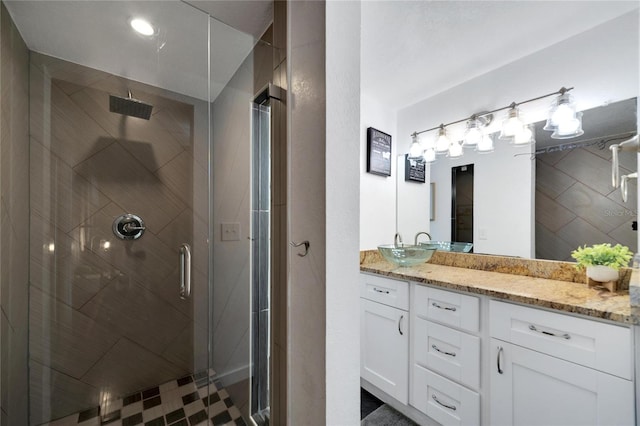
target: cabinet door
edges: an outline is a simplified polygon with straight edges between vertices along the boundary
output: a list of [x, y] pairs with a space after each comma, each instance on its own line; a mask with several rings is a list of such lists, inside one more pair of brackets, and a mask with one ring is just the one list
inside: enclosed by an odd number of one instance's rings
[[490, 418], [492, 425], [525, 425], [529, 426], [576, 425], [634, 425], [634, 414], [633, 385], [630, 381], [528, 349], [491, 338]]
[[409, 324], [407, 312], [361, 298], [361, 377], [404, 404], [408, 403], [408, 332]]

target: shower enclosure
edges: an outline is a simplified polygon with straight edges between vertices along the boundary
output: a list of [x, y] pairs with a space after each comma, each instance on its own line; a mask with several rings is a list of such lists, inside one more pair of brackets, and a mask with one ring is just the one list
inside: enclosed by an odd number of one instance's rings
[[[30, 190], [20, 193], [16, 178], [3, 193], [22, 203], [29, 248], [22, 268], [28, 270], [27, 281], [5, 280], [4, 271], [20, 270], [19, 259], [7, 254], [18, 242], [3, 243], [2, 253], [2, 424], [19, 425], [77, 421], [167, 424], [245, 424], [251, 407], [251, 196], [251, 106], [257, 88], [263, 87], [270, 75], [271, 46], [222, 23], [184, 2], [42, 2], [6, 2], [2, 4], [3, 88], [7, 63], [26, 94], [9, 98], [14, 111], [28, 100], [28, 121], [2, 143], [12, 148], [20, 131], [28, 142], [27, 158], [22, 160]], [[130, 19], [144, 15], [156, 27], [151, 35], [135, 34], [129, 26]], [[6, 299], [24, 288], [24, 323]], [[25, 368], [6, 367], [14, 360]], [[25, 405], [11, 403], [25, 398]]]

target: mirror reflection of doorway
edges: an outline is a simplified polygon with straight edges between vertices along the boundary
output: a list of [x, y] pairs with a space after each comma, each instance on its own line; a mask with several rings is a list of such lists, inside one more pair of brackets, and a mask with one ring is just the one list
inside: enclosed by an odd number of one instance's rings
[[452, 193], [451, 226], [451, 242], [466, 242], [473, 243], [473, 204], [474, 197], [473, 186], [474, 164], [452, 167]]

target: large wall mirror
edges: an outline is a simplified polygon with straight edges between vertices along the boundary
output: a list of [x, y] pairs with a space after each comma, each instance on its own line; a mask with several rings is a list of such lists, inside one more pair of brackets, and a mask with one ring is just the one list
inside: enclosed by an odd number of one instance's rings
[[[627, 202], [623, 201], [620, 188], [613, 188], [611, 181], [612, 166], [610, 146], [628, 139], [637, 133], [637, 99], [633, 98], [583, 111], [584, 135], [573, 139], [551, 139], [548, 132], [543, 131], [544, 121], [535, 123], [536, 145], [518, 149], [508, 146], [497, 147], [495, 153], [483, 155], [469, 155], [455, 162], [444, 158], [430, 166], [430, 184], [440, 194], [431, 198], [437, 202], [435, 218], [428, 209], [419, 213], [415, 211], [415, 195], [403, 187], [416, 184], [403, 182], [404, 173], [398, 172], [398, 211], [413, 210], [413, 216], [422, 216], [415, 221], [428, 224], [433, 239], [449, 241], [452, 230], [452, 173], [463, 164], [474, 163], [481, 178], [475, 182], [477, 215], [488, 214], [504, 226], [496, 226], [502, 234], [490, 235], [482, 227], [474, 233], [475, 253], [483, 253], [485, 249], [493, 254], [515, 255], [553, 260], [571, 260], [570, 253], [579, 245], [606, 242], [625, 245], [637, 253], [637, 234], [635, 230], [637, 217], [637, 180], [629, 180]], [[623, 151], [620, 155], [620, 175], [637, 172], [637, 154]], [[402, 170], [404, 157], [398, 156], [398, 171]], [[530, 246], [531, 256], [526, 255]], [[401, 223], [404, 215], [398, 215]], [[502, 248], [504, 253], [496, 252]], [[489, 246], [496, 239], [500, 240]]]
[[[629, 180], [627, 202], [622, 200], [620, 189], [612, 187], [610, 146], [637, 135], [638, 58], [637, 10], [557, 44], [400, 111], [398, 117], [398, 134], [407, 140], [407, 146], [399, 148], [397, 168], [397, 230], [410, 237], [420, 231], [428, 231], [434, 240], [451, 241], [452, 168], [469, 164], [474, 164], [473, 244], [475, 253], [571, 261], [571, 252], [580, 245], [606, 242], [627, 245], [633, 252], [638, 252], [638, 234], [635, 229], [638, 214], [637, 179]], [[542, 129], [551, 97], [530, 122], [534, 122], [535, 144], [518, 147], [496, 140], [496, 150], [489, 154], [466, 152], [461, 159], [439, 158], [427, 167], [426, 184], [404, 182], [402, 150], [407, 151], [411, 133], [444, 122], [450, 122], [480, 111], [479, 106], [491, 109], [513, 100], [527, 99], [557, 89], [564, 85], [575, 85], [575, 98], [582, 98], [583, 126], [584, 134], [576, 138], [559, 140], [550, 138], [550, 133]], [[624, 175], [638, 172], [638, 153], [625, 152], [620, 154], [620, 173]]]

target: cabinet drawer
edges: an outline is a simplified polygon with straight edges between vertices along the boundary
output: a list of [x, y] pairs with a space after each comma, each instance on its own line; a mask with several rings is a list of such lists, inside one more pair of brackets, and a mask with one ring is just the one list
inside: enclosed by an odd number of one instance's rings
[[470, 296], [419, 285], [415, 285], [415, 300], [414, 305], [416, 315], [422, 318], [431, 320], [465, 330], [473, 332], [479, 332], [479, 301], [478, 297]]
[[408, 282], [402, 281], [366, 274], [360, 274], [361, 286], [361, 297], [370, 300], [378, 302], [390, 306], [408, 311], [409, 307], [409, 289]]
[[419, 318], [416, 317], [412, 334], [415, 362], [429, 369], [474, 389], [478, 390], [480, 382], [480, 338]]
[[528, 348], [629, 380], [633, 377], [631, 332], [629, 328], [542, 310], [491, 300], [490, 305], [490, 336]]
[[443, 425], [480, 425], [480, 398], [478, 393], [471, 391], [420, 366], [413, 365], [413, 382], [410, 397], [411, 405]]

